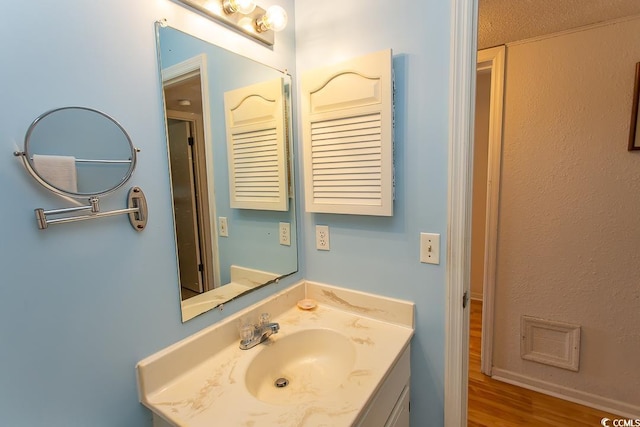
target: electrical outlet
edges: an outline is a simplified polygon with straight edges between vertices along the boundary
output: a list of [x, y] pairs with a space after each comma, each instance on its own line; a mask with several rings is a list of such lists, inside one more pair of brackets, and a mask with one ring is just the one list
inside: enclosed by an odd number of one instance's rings
[[290, 234], [290, 223], [286, 222], [280, 222], [279, 225], [279, 243], [282, 245], [290, 246], [291, 245]]
[[420, 261], [423, 263], [435, 264], [439, 264], [440, 252], [440, 234], [430, 233], [420, 233]]
[[330, 251], [329, 230], [329, 226], [325, 225], [316, 225], [316, 249], [320, 250]]
[[227, 218], [225, 217], [219, 217], [219, 221], [218, 225], [219, 235], [222, 237], [228, 237], [228, 227]]

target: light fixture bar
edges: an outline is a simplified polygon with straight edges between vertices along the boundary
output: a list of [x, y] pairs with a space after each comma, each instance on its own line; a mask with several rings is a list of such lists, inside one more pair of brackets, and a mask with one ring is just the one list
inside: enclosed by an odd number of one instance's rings
[[256, 6], [255, 10], [249, 14], [245, 15], [238, 12], [229, 14], [225, 12], [222, 5], [222, 1], [218, 0], [176, 0], [194, 9], [203, 14], [207, 17], [221, 23], [230, 28], [270, 46], [274, 46], [274, 31], [270, 30], [259, 32], [255, 27], [256, 20], [264, 16], [267, 12], [262, 7]]

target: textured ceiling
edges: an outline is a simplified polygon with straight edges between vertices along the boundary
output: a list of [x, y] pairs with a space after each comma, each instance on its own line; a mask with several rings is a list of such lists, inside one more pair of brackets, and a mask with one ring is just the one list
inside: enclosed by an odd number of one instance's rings
[[[177, 83], [165, 87], [164, 93], [166, 109], [191, 113], [202, 114], [202, 104], [200, 80], [200, 74], [197, 75]], [[192, 103], [189, 105], [180, 105], [180, 100], [187, 100]]]
[[478, 48], [482, 49], [521, 40], [591, 24], [634, 15], [640, 15], [640, 0], [479, 0], [478, 44]]

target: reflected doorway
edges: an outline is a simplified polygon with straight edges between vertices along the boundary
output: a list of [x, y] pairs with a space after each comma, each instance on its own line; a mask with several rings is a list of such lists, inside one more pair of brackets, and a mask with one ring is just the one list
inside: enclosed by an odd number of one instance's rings
[[166, 103], [167, 131], [173, 206], [174, 210], [174, 223], [176, 230], [176, 243], [182, 301], [218, 287], [213, 240], [216, 239], [215, 228], [211, 226], [212, 215], [209, 195], [206, 153], [206, 145], [202, 113], [202, 89], [200, 72], [191, 72], [164, 82], [164, 94]]

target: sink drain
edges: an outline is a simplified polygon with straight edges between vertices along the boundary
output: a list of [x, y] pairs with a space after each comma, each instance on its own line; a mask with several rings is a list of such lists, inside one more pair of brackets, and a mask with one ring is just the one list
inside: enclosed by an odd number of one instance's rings
[[278, 388], [282, 388], [286, 387], [289, 383], [289, 380], [285, 378], [282, 377], [275, 380], [274, 385]]

